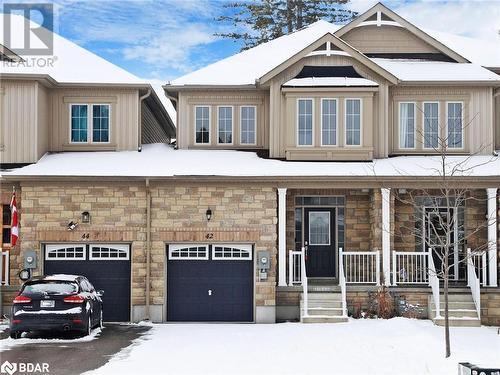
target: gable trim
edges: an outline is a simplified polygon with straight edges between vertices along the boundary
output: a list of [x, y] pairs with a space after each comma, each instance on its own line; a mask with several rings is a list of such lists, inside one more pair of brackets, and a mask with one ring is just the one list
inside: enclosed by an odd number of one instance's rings
[[369, 68], [393, 84], [397, 84], [399, 81], [397, 77], [384, 69], [360, 52], [336, 36], [328, 32], [311, 44], [300, 51], [290, 58], [268, 72], [257, 80], [258, 85], [263, 85], [278, 74], [308, 55], [310, 53], [314, 51], [326, 42], [331, 42], [355, 59]]
[[[433, 47], [452, 58], [459, 63], [469, 63], [470, 61], [442, 43], [432, 37], [381, 3], [379, 2], [352, 21], [335, 32], [335, 36], [340, 38], [348, 32], [358, 26], [360, 26], [370, 17], [377, 13], [382, 12], [386, 14], [402, 27], [403, 27], [407, 30]], [[387, 22], [375, 22], [376, 25], [381, 26]]]

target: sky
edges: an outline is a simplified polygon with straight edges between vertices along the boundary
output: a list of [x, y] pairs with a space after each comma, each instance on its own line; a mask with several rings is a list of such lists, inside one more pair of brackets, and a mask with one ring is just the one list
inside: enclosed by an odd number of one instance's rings
[[[54, 31], [138, 76], [156, 82], [166, 82], [238, 52], [242, 48], [242, 43], [217, 37], [213, 34], [234, 30], [231, 25], [216, 21], [217, 16], [230, 14], [231, 10], [224, 7], [228, 0], [56, 0], [55, 5], [55, 24]], [[500, 0], [486, 1], [464, 0], [442, 1], [423, 1], [419, 0], [403, 1], [388, 0], [383, 3], [417, 26], [467, 36], [499, 41], [500, 19]], [[372, 0], [351, 0], [345, 7], [361, 13], [369, 8], [377, 2]]]

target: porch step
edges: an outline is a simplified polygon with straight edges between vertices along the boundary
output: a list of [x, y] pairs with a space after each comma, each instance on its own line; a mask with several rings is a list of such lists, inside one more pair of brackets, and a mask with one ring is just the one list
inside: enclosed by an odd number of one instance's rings
[[341, 317], [323, 316], [310, 316], [306, 317], [301, 317], [301, 322], [304, 323], [340, 323], [347, 322], [349, 318], [345, 317]]
[[342, 317], [342, 298], [340, 292], [308, 292], [308, 302], [307, 315], [304, 307], [303, 294], [301, 294], [300, 305], [300, 310], [301, 322], [306, 323], [330, 323], [347, 322], [347, 317]]
[[[478, 316], [476, 308], [470, 291], [466, 292], [450, 292], [448, 296], [449, 304], [449, 323], [451, 327], [477, 327], [481, 325], [481, 322]], [[436, 318], [436, 308], [432, 296], [429, 296], [429, 317], [431, 317], [434, 323], [439, 326], [444, 326], [444, 294], [440, 294], [440, 318]]]

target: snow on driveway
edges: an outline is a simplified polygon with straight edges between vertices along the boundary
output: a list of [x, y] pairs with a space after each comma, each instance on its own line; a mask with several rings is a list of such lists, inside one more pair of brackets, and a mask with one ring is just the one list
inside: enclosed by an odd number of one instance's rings
[[395, 318], [390, 320], [351, 320], [347, 323], [331, 324], [304, 324], [294, 323], [272, 324], [172, 324], [154, 325], [148, 334], [138, 339], [129, 347], [123, 350], [104, 366], [88, 374], [95, 375], [135, 374], [142, 373], [172, 375], [211, 375], [273, 374], [299, 375], [343, 374], [386, 375], [457, 374], [457, 362], [469, 362], [500, 366], [500, 336], [495, 327], [466, 328], [451, 328], [452, 358], [444, 359], [444, 329], [433, 325], [432, 321]]

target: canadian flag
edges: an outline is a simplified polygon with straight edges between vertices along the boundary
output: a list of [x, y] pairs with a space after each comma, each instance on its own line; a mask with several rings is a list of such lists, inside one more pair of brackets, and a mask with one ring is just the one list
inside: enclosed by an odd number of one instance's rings
[[18, 212], [17, 209], [16, 196], [15, 191], [12, 196], [11, 203], [10, 202], [11, 216], [11, 246], [15, 246], [19, 236]]

